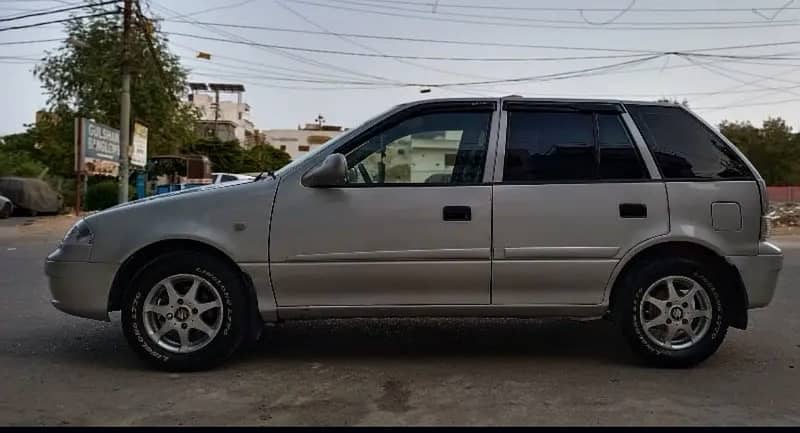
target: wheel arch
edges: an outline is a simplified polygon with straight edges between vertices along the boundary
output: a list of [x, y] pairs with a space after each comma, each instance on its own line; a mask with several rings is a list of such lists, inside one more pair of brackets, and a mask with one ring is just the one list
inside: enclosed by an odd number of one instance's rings
[[726, 260], [723, 255], [712, 246], [696, 240], [680, 239], [665, 239], [641, 246], [624, 257], [617, 266], [610, 280], [611, 284], [607, 291], [610, 312], [614, 312], [616, 292], [622, 285], [627, 275], [640, 264], [646, 261], [666, 256], [691, 257], [719, 267], [726, 286], [722, 292], [725, 293], [725, 309], [733, 312], [730, 319], [730, 325], [739, 329], [746, 329], [748, 322], [748, 299], [746, 290], [740, 274], [737, 268]]
[[121, 264], [114, 278], [108, 300], [108, 311], [120, 311], [124, 293], [129, 287], [129, 283], [135, 279], [142, 270], [160, 256], [167, 252], [182, 251], [202, 252], [219, 259], [235, 269], [240, 277], [245, 288], [245, 294], [251, 307], [251, 330], [260, 333], [261, 326], [255, 327], [253, 325], [262, 323], [258, 311], [258, 302], [254, 283], [248, 274], [227, 254], [218, 248], [207, 243], [192, 239], [177, 238], [161, 240], [147, 245], [130, 254]]

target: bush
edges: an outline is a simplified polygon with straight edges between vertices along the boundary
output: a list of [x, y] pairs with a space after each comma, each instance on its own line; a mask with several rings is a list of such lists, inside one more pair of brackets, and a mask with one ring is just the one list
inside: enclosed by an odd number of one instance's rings
[[32, 158], [27, 153], [21, 152], [6, 151], [5, 149], [0, 148], [0, 176], [38, 177], [45, 169], [45, 166]]
[[118, 182], [115, 180], [103, 180], [97, 183], [91, 184], [87, 187], [86, 196], [86, 201], [83, 207], [86, 210], [102, 210], [117, 204], [118, 190]]

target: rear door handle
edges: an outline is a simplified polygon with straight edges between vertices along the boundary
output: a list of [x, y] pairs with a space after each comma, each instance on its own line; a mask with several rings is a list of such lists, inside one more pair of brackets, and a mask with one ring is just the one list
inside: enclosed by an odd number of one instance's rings
[[445, 206], [442, 213], [444, 221], [471, 221], [471, 208], [468, 206]]
[[647, 218], [647, 209], [646, 205], [639, 203], [623, 203], [619, 205], [619, 214], [621, 218]]

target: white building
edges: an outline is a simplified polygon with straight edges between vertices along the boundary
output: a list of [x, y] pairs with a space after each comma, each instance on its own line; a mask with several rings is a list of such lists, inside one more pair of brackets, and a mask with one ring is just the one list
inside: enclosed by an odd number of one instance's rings
[[[201, 116], [196, 128], [198, 135], [205, 137], [216, 137], [224, 141], [235, 139], [243, 146], [248, 146], [254, 143], [255, 128], [250, 118], [250, 106], [243, 101], [244, 86], [237, 84], [221, 84], [189, 83], [192, 92], [189, 96], [189, 100], [193, 106], [197, 108]], [[234, 100], [220, 99], [220, 93], [235, 96]]]
[[461, 139], [462, 131], [439, 131], [430, 133], [416, 134], [398, 139], [387, 145], [385, 153], [375, 152], [361, 162], [372, 178], [377, 178], [381, 161], [384, 165], [386, 181], [392, 183], [447, 183], [453, 171]]
[[330, 139], [340, 134], [345, 130], [341, 127], [328, 125], [322, 126], [315, 124], [306, 124], [305, 127], [296, 129], [273, 129], [261, 131], [264, 137], [264, 140], [272, 146], [288, 153], [293, 161], [301, 158]]

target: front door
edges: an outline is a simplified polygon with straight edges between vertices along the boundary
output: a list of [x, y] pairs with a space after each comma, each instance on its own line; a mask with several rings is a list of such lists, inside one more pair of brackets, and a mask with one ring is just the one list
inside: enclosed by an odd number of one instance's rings
[[668, 231], [669, 223], [665, 186], [646, 166], [634, 137], [632, 123], [619, 105], [607, 104], [544, 103], [519, 101], [506, 101], [501, 122], [505, 125], [496, 162], [494, 200], [494, 255], [492, 304], [589, 305], [601, 304], [604, 299], [604, 290], [614, 268], [625, 253], [638, 243]]
[[347, 184], [335, 187], [309, 188], [300, 184], [303, 169], [281, 178], [271, 223], [270, 254], [272, 281], [278, 306], [342, 306], [486, 304], [490, 303], [491, 187], [486, 168], [492, 133], [496, 102], [484, 102], [419, 105], [401, 111], [342, 144], [333, 151], [346, 155], [349, 171]]

